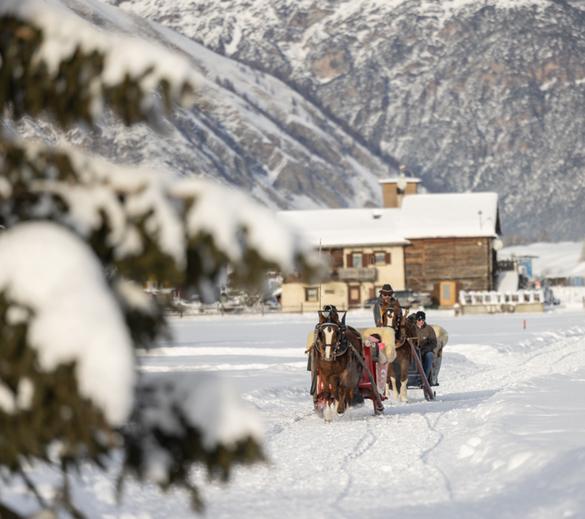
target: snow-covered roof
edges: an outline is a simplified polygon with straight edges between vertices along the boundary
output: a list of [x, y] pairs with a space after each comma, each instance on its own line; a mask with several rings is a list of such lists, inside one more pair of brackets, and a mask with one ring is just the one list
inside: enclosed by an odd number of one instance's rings
[[500, 232], [498, 209], [498, 197], [497, 193], [488, 192], [474, 193], [418, 194], [404, 197], [401, 210], [402, 231], [407, 239], [441, 237], [496, 237]]
[[399, 245], [408, 243], [409, 239], [441, 237], [495, 237], [500, 233], [497, 203], [498, 197], [496, 193], [480, 193], [438, 194], [421, 194], [404, 197], [402, 208], [346, 209], [332, 209], [280, 211], [277, 216], [301, 231], [313, 246], [324, 246]]
[[387, 245], [396, 244], [400, 245], [408, 243], [401, 232], [399, 223], [400, 209], [376, 208], [374, 209], [332, 209], [279, 211], [278, 216], [304, 234], [313, 246], [324, 246], [322, 247], [361, 245]]

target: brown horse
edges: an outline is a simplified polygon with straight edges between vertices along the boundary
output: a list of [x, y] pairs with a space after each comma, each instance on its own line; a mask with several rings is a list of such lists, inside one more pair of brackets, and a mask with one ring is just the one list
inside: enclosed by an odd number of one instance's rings
[[[417, 335], [415, 322], [411, 319], [407, 319], [408, 311], [401, 317], [400, 328], [400, 339], [396, 341], [396, 359], [388, 367], [387, 383], [392, 389], [394, 399], [404, 402], [408, 401], [407, 391], [409, 367], [412, 361], [412, 351], [408, 341], [413, 340], [416, 348], [417, 344]], [[401, 379], [398, 381], [398, 375]]]
[[319, 322], [316, 326], [314, 334], [314, 340], [310, 348], [311, 362], [311, 370], [316, 383], [312, 389], [314, 398], [315, 410], [327, 419], [332, 418], [324, 412], [336, 410], [338, 414], [343, 414], [354, 398], [361, 375], [362, 367], [356, 356], [355, 350], [359, 355], [363, 354], [362, 340], [358, 331], [351, 327], [345, 325], [345, 313], [341, 321], [324, 316], [322, 312], [319, 312]]

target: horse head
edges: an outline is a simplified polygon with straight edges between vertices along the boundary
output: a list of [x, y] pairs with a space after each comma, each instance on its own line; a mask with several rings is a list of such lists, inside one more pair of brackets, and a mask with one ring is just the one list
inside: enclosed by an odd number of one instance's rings
[[409, 316], [408, 310], [404, 316], [404, 329], [406, 338], [416, 338], [417, 336], [416, 313], [410, 314]]
[[317, 325], [316, 332], [316, 342], [317, 350], [322, 360], [329, 361], [333, 361], [348, 351], [348, 344], [341, 325], [333, 322], [322, 322]]

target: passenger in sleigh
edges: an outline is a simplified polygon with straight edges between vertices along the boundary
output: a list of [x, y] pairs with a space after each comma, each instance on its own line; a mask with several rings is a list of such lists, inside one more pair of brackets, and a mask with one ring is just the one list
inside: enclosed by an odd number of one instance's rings
[[392, 286], [389, 284], [384, 284], [380, 290], [378, 299], [375, 304], [373, 310], [375, 326], [379, 327], [388, 326], [390, 321], [390, 325], [394, 330], [396, 341], [400, 340], [400, 325], [402, 318], [402, 309], [398, 300], [393, 297], [394, 292]]
[[409, 315], [408, 319], [413, 321], [416, 325], [417, 334], [421, 356], [424, 371], [431, 386], [439, 386], [438, 377], [442, 363], [443, 349], [448, 341], [448, 334], [445, 328], [436, 324], [428, 324], [426, 320], [426, 316], [425, 312], [420, 310], [414, 314]]
[[416, 328], [418, 339], [418, 345], [424, 372], [427, 380], [431, 383], [431, 373], [434, 357], [434, 352], [437, 346], [437, 338], [433, 327], [426, 323], [426, 312], [418, 310], [415, 315], [416, 323]]

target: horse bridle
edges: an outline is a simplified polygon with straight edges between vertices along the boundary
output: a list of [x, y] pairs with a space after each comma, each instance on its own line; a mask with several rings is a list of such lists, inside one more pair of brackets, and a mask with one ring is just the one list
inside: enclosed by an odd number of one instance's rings
[[[327, 322], [316, 325], [316, 347], [321, 359], [329, 362], [333, 362], [339, 357], [348, 352], [348, 341], [342, 326], [336, 323]], [[320, 338], [323, 337], [323, 342]], [[335, 341], [332, 340], [336, 337]]]

